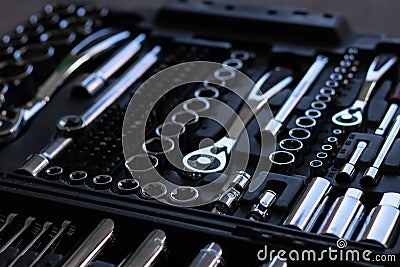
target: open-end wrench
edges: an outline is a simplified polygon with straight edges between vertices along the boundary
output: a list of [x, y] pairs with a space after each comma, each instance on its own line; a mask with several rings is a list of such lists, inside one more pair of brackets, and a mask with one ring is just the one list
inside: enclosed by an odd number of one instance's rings
[[17, 137], [21, 130], [31, 118], [39, 112], [50, 100], [50, 99], [61, 85], [81, 66], [86, 62], [91, 59], [106, 51], [119, 42], [129, 37], [130, 33], [127, 31], [117, 32], [111, 28], [106, 28], [89, 36], [71, 50], [70, 54], [65, 57], [50, 76], [39, 88], [35, 96], [27, 103], [23, 106], [19, 107], [12, 111], [3, 110], [0, 114], [0, 144], [4, 144], [10, 142]]
[[302, 98], [322, 71], [328, 62], [329, 61], [328, 57], [322, 55], [318, 55], [315, 61], [312, 65], [299, 83], [276, 115], [275, 118], [268, 123], [264, 130], [264, 132], [272, 133], [275, 137], [291, 113]]
[[[265, 74], [259, 79], [251, 90], [239, 112], [238, 116], [229, 128], [228, 131], [228, 135], [224, 136], [214, 144], [194, 151], [184, 156], [183, 163], [187, 171], [202, 174], [214, 173], [223, 170], [227, 164], [227, 157], [231, 152], [241, 134], [245, 129], [242, 125], [246, 126], [257, 112], [265, 105], [270, 98], [285, 88], [293, 79], [290, 72], [285, 69], [277, 68], [273, 71], [270, 71]], [[276, 74], [278, 77], [278, 82], [264, 93], [260, 93], [260, 89], [268, 79], [276, 79]]]
[[363, 113], [368, 102], [377, 84], [380, 79], [397, 61], [398, 57], [392, 54], [381, 54], [375, 57], [368, 70], [364, 82], [355, 102], [349, 107], [333, 115], [332, 120], [334, 124], [341, 127], [352, 128], [356, 128], [360, 126], [363, 120]]
[[388, 99], [388, 100], [391, 104], [378, 128], [375, 130], [375, 134], [378, 135], [382, 135], [386, 132], [387, 128], [395, 115], [396, 114], [400, 104], [400, 83], [398, 83], [393, 93]]
[[378, 184], [379, 180], [379, 170], [386, 156], [394, 142], [397, 136], [400, 131], [400, 116], [399, 114], [396, 118], [395, 122], [392, 127], [388, 134], [382, 147], [372, 166], [367, 169], [361, 179], [361, 182], [371, 185], [375, 185]]

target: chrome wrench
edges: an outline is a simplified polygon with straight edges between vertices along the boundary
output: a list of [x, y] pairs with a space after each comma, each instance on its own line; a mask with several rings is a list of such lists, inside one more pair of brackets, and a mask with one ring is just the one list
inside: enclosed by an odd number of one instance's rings
[[[156, 46], [122, 75], [122, 78], [115, 83], [111, 85], [110, 89], [106, 91], [100, 96], [98, 101], [85, 112], [81, 115], [69, 115], [61, 118], [57, 124], [57, 128], [64, 133], [70, 133], [79, 130], [84, 129], [120, 96], [145, 72], [156, 62], [158, 58], [157, 56], [161, 49], [160, 47]], [[18, 170], [18, 171], [26, 174], [35, 176], [41, 172], [45, 168], [49, 165], [51, 160], [61, 153], [73, 141], [73, 137], [59, 136], [56, 138], [39, 153], [31, 156], [27, 160]]]
[[356, 128], [360, 126], [363, 120], [363, 113], [368, 102], [377, 84], [380, 79], [397, 61], [398, 57], [392, 54], [381, 54], [376, 56], [370, 66], [360, 92], [359, 93], [357, 99], [350, 107], [343, 110], [333, 115], [332, 119], [333, 123], [339, 126], [344, 127], [354, 127]]
[[129, 68], [121, 77], [118, 81], [111, 85], [109, 89], [105, 91], [91, 107], [81, 115], [68, 115], [61, 118], [57, 123], [57, 127], [61, 132], [68, 133], [84, 129], [90, 124], [117, 99], [135, 82], [158, 60], [158, 56], [162, 47], [156, 46], [136, 63]]
[[287, 71], [281, 68], [276, 68], [274, 72], [285, 74], [281, 80], [263, 94], [259, 90], [271, 76], [273, 73], [272, 71], [265, 73], [257, 82], [251, 90], [245, 101], [247, 105], [243, 104], [236, 119], [232, 124], [227, 131], [228, 135], [224, 136], [214, 144], [194, 151], [185, 155], [182, 161], [185, 168], [190, 172], [203, 174], [214, 173], [223, 170], [227, 164], [227, 157], [231, 152], [241, 134], [245, 129], [244, 127], [253, 117], [267, 102], [270, 98], [285, 88], [293, 79], [291, 75], [286, 73]]
[[329, 61], [328, 57], [322, 55], [318, 55], [316, 60], [293, 91], [289, 97], [279, 111], [275, 118], [268, 123], [263, 132], [268, 132], [276, 136], [289, 116], [299, 102], [306, 93], [316, 79], [320, 74], [328, 62]]
[[17, 108], [11, 112], [4, 110], [0, 113], [0, 144], [4, 144], [10, 142], [17, 137], [21, 130], [26, 124], [30, 120], [50, 101], [50, 99], [61, 85], [84, 63], [112, 47], [117, 43], [129, 37], [130, 33], [126, 31], [116, 33], [112, 28], [106, 28], [91, 35], [85, 39], [75, 47], [72, 50], [69, 55], [65, 57], [50, 76], [39, 88], [35, 96], [27, 103], [23, 106]]
[[399, 114], [396, 118], [395, 122], [392, 127], [387, 136], [384, 143], [377, 156], [372, 166], [367, 169], [361, 179], [361, 181], [369, 184], [376, 185], [378, 184], [379, 180], [379, 170], [386, 156], [400, 131], [400, 116]]

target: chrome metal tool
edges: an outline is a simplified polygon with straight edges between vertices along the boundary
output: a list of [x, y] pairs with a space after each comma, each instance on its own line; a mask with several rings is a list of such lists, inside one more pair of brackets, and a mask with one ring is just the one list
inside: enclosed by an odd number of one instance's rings
[[381, 54], [376, 56], [369, 68], [366, 76], [364, 82], [355, 102], [349, 107], [333, 115], [332, 119], [333, 123], [339, 126], [347, 128], [351, 127], [356, 128], [360, 126], [363, 120], [363, 113], [365, 108], [369, 101], [371, 96], [375, 89], [377, 84], [381, 78], [397, 61], [398, 57], [392, 54]]

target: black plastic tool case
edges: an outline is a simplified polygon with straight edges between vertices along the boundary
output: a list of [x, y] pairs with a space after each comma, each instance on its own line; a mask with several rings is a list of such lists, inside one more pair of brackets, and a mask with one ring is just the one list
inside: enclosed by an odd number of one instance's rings
[[[331, 115], [351, 105], [355, 100], [367, 70], [374, 56], [382, 52], [399, 53], [400, 42], [368, 34], [353, 33], [344, 18], [336, 14], [310, 14], [304, 10], [276, 8], [207, 1], [170, 1], [159, 10], [112, 10], [99, 27], [110, 26], [130, 30], [134, 36], [140, 33], [146, 33], [145, 51], [157, 44], [163, 48], [159, 61], [134, 85], [129, 93], [124, 95], [97, 120], [94, 127], [83, 133], [80, 139], [65, 153], [50, 164], [64, 167], [65, 173], [88, 167], [89, 177], [85, 183], [73, 185], [63, 176], [56, 180], [49, 180], [44, 172], [35, 177], [14, 172], [22, 165], [29, 155], [37, 153], [53, 139], [57, 132], [55, 125], [60, 117], [69, 114], [79, 114], [96, 101], [96, 97], [75, 96], [70, 93], [76, 81], [76, 77], [65, 84], [48, 104], [30, 123], [28, 128], [13, 142], [2, 147], [0, 151], [0, 199], [1, 214], [5, 216], [10, 212], [52, 221], [58, 224], [67, 219], [72, 221], [77, 230], [70, 246], [53, 253], [63, 255], [70, 253], [79, 240], [103, 218], [112, 218], [115, 223], [114, 240], [106, 245], [96, 260], [116, 265], [131, 251], [138, 247], [148, 233], [157, 228], [163, 229], [167, 233], [168, 255], [162, 266], [184, 266], [190, 263], [200, 249], [210, 242], [216, 242], [223, 248], [223, 257], [228, 266], [258, 266], [264, 263], [257, 259], [257, 252], [268, 245], [268, 249], [314, 249], [318, 251], [330, 247], [336, 248], [337, 238], [302, 232], [281, 225], [311, 179], [307, 166], [333, 130], [330, 121]], [[322, 54], [329, 57], [329, 63], [296, 108], [284, 129], [292, 128], [296, 117], [301, 116], [327, 81], [331, 72], [338, 66], [349, 48], [357, 48], [358, 69], [339, 95], [325, 112], [320, 131], [303, 163], [290, 174], [270, 172], [264, 186], [275, 187], [281, 193], [266, 222], [248, 220], [248, 212], [263, 190], [244, 196], [235, 212], [230, 215], [213, 214], [210, 207], [194, 208], [182, 208], [166, 205], [154, 200], [144, 200], [133, 194], [126, 195], [118, 194], [116, 187], [117, 182], [126, 176], [123, 164], [123, 157], [120, 137], [124, 110], [132, 92], [147, 78], [158, 71], [172, 65], [188, 61], [204, 60], [222, 62], [234, 50], [245, 50], [251, 53], [251, 58], [246, 64], [245, 73], [254, 80], [266, 71], [278, 66], [288, 67], [293, 71], [294, 79], [287, 89], [270, 100], [269, 105], [275, 113], [283, 103], [288, 93], [300, 80], [317, 55]], [[362, 170], [370, 166], [384, 137], [373, 136], [374, 130], [382, 119], [388, 106], [387, 97], [397, 82], [399, 75], [398, 63], [384, 77], [372, 99], [368, 111], [364, 115], [368, 120], [358, 132], [348, 132], [340, 141], [343, 146], [324, 175], [335, 186], [331, 193], [332, 200], [342, 195], [348, 187], [361, 188], [365, 194], [363, 202], [368, 212], [377, 205], [385, 192], [400, 192], [399, 157], [399, 139], [394, 145], [383, 169], [384, 174], [378, 186], [362, 186], [359, 181], [363, 171], [357, 171], [357, 177], [350, 183], [338, 183], [335, 178], [337, 171], [350, 156], [356, 141], [364, 138], [374, 143], [361, 160]], [[397, 228], [390, 248], [384, 249], [375, 244], [349, 241], [347, 248], [369, 249], [376, 253], [400, 255], [400, 240]], [[210, 136], [215, 140], [223, 134], [219, 127], [205, 120], [202, 128], [193, 134], [194, 140]], [[91, 178], [99, 174], [109, 174], [114, 178], [112, 184], [105, 188], [96, 188], [91, 182]], [[254, 147], [251, 153], [257, 154], [258, 126], [253, 122], [247, 126], [254, 135], [250, 137]], [[241, 104], [234, 95], [222, 95], [221, 99], [237, 110]], [[345, 265], [356, 264], [374, 266], [377, 262], [340, 262]], [[93, 62], [83, 71], [92, 72], [98, 62]], [[169, 174], [176, 181], [183, 183], [178, 173]], [[102, 145], [116, 149], [111, 153], [101, 149]], [[289, 266], [313, 264], [311, 262], [289, 263]], [[107, 143], [100, 143], [107, 136], [112, 136]], [[57, 266], [57, 260], [53, 260], [47, 266]]]

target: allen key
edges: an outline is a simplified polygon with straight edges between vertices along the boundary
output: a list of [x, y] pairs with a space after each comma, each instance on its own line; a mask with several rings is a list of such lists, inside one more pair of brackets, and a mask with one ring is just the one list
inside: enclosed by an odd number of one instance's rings
[[395, 122], [386, 138], [384, 143], [381, 149], [372, 166], [367, 169], [361, 179], [361, 182], [365, 184], [372, 185], [377, 185], [379, 181], [379, 170], [386, 156], [394, 142], [400, 130], [400, 116], [399, 114], [396, 118]]
[[214, 242], [207, 245], [207, 246], [200, 250], [200, 251], [190, 264], [189, 267], [217, 267], [223, 265], [222, 250], [222, 249], [219, 244], [218, 244]]

